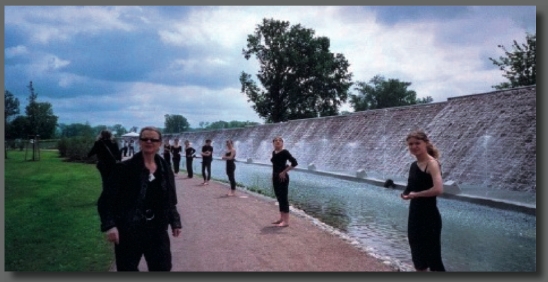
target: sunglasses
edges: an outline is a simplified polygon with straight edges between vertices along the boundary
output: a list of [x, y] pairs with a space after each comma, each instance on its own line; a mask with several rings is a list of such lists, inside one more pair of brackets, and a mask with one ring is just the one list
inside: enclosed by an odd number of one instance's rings
[[148, 138], [140, 138], [139, 137], [140, 141], [146, 142], [150, 142], [148, 141], [155, 143], [162, 141], [160, 139]]

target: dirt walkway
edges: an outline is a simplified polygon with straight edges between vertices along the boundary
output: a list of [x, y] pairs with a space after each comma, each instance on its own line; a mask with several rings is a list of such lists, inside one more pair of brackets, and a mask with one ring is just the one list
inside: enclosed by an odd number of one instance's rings
[[[229, 187], [225, 184], [212, 181], [208, 186], [201, 186], [202, 178], [187, 179], [185, 175], [178, 175], [176, 181], [179, 202], [178, 206], [182, 219], [183, 229], [182, 236], [178, 238], [171, 238], [174, 272], [240, 272], [244, 271], [267, 272], [296, 272], [345, 271], [378, 272], [397, 271], [395, 267], [391, 266], [359, 249], [343, 239], [317, 226], [308, 218], [292, 213], [290, 219], [290, 226], [283, 228], [272, 226], [271, 222], [278, 218], [279, 212], [274, 200], [264, 198], [238, 189], [236, 197], [226, 197]], [[141, 271], [148, 271], [143, 259], [139, 267]]]

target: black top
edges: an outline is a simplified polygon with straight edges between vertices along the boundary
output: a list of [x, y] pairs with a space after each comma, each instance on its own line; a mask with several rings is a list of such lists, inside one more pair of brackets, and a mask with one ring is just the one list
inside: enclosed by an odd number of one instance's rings
[[181, 157], [180, 153], [182, 152], [182, 147], [180, 146], [177, 147], [173, 146], [171, 148], [172, 155], [173, 153], [173, 158], [179, 158]]
[[273, 150], [272, 155], [271, 161], [273, 165], [273, 174], [276, 174], [282, 172], [287, 166], [287, 161], [289, 161], [292, 167], [296, 167], [298, 164], [296, 159], [292, 156], [288, 150], [284, 149], [283, 150], [277, 153]]
[[202, 148], [202, 152], [207, 152], [207, 151], [211, 152], [211, 155], [206, 157], [205, 155], [203, 158], [203, 160], [212, 160], [213, 158], [213, 147], [209, 145], [204, 145]]
[[[138, 216], [139, 213], [144, 214], [148, 208], [154, 209], [154, 214], [157, 228], [167, 229], [169, 224], [173, 228], [182, 228], [180, 216], [177, 210], [177, 195], [173, 171], [169, 168], [169, 164], [157, 154], [154, 158], [157, 166], [157, 170], [154, 174], [154, 180], [150, 181], [150, 171], [145, 167], [142, 152], [138, 152], [133, 158], [123, 161], [120, 166], [116, 166], [111, 176], [107, 181], [104, 189], [99, 198], [97, 206], [101, 222], [101, 231], [106, 231], [113, 227], [124, 228], [138, 227], [142, 222], [143, 217]], [[146, 186], [146, 193], [142, 194], [145, 190]]]
[[[431, 197], [419, 197], [410, 200], [409, 211], [409, 219], [411, 223], [416, 223], [420, 222], [427, 223], [435, 223], [434, 219], [439, 218], [439, 212], [437, 208], [437, 199], [436, 195]], [[406, 195], [412, 192], [418, 192], [430, 189], [433, 185], [433, 180], [430, 174], [426, 173], [426, 167], [423, 172], [419, 167], [416, 161], [411, 164], [409, 172], [408, 183], [406, 188], [403, 194]]]
[[195, 154], [196, 150], [193, 147], [189, 147], [185, 149], [185, 154], [187, 158], [193, 158]]
[[121, 152], [118, 147], [118, 145], [114, 141], [101, 139], [94, 142], [94, 145], [88, 153], [87, 157], [89, 158], [93, 156], [93, 155], [97, 155], [98, 161], [107, 164], [115, 164], [116, 162], [121, 160]]

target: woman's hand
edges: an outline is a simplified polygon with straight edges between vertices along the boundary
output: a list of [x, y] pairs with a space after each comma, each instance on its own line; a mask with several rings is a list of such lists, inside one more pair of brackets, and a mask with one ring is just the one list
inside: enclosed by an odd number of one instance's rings
[[279, 173], [279, 178], [281, 182], [283, 182], [287, 179], [286, 175], [288, 174], [284, 171], [281, 171], [283, 172]]
[[181, 235], [181, 229], [179, 228], [175, 228], [177, 229], [172, 229], [172, 233], [173, 237], [179, 237], [180, 233]]
[[106, 231], [107, 239], [110, 242], [112, 242], [116, 244], [119, 244], [119, 233], [117, 227], [114, 227]]

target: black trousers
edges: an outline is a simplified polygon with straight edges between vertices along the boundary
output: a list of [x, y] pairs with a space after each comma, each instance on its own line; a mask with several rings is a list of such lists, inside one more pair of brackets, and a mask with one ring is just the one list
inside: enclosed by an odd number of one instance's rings
[[181, 158], [179, 157], [174, 157], [173, 160], [173, 168], [175, 173], [178, 173], [180, 169], [180, 164]]
[[232, 190], [234, 191], [236, 188], [235, 174], [236, 166], [234, 163], [227, 163], [226, 170], [227, 175], [230, 183], [231, 189]]
[[438, 211], [434, 211], [431, 216], [420, 221], [411, 219], [408, 223], [408, 238], [414, 265], [417, 270], [426, 270], [427, 268], [431, 271], [446, 271], [442, 261], [441, 250], [441, 236], [442, 224], [441, 217]]
[[288, 191], [289, 181], [289, 175], [286, 175], [286, 177], [285, 181], [281, 182], [278, 175], [274, 175], [273, 178], [273, 186], [276, 198], [278, 200], [279, 206], [279, 210], [280, 212], [289, 213]]
[[120, 229], [119, 232], [120, 239], [119, 244], [115, 244], [115, 254], [117, 271], [139, 271], [138, 266], [143, 254], [147, 264], [148, 271], [171, 271], [172, 265], [172, 258], [170, 248], [170, 240], [167, 230], [156, 228], [142, 228], [135, 230]]
[[188, 177], [191, 178], [193, 177], [193, 166], [192, 168], [193, 162], [193, 157], [187, 157], [186, 160], [186, 168], [188, 173]]
[[[211, 165], [212, 161], [210, 160], [204, 160], [206, 159], [202, 160], [202, 173], [204, 180], [205, 181], [209, 181], [211, 177]], [[206, 173], [207, 171], [207, 175]]]
[[104, 186], [107, 180], [114, 169], [115, 164], [107, 164], [101, 161], [99, 161], [96, 166], [100, 173], [102, 181], [102, 186], [104, 191], [105, 186]]

